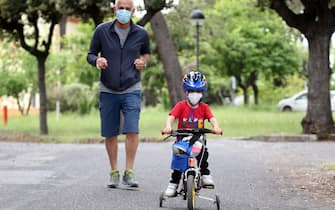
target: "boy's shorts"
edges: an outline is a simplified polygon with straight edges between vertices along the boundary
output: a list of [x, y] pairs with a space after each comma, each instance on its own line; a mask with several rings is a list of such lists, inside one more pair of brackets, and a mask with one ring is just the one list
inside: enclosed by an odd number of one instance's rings
[[116, 136], [120, 134], [120, 113], [122, 110], [123, 116], [123, 127], [122, 134], [131, 133], [139, 133], [139, 118], [141, 106], [141, 91], [135, 91], [129, 93], [119, 94], [100, 92], [100, 108], [101, 130], [101, 136], [105, 137], [109, 137]]

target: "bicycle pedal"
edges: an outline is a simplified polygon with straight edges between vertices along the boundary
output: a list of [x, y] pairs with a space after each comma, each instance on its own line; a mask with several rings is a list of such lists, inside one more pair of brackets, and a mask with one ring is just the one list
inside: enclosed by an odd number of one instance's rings
[[202, 186], [202, 188], [209, 189], [214, 189], [216, 187], [213, 185], [204, 185], [206, 186]]

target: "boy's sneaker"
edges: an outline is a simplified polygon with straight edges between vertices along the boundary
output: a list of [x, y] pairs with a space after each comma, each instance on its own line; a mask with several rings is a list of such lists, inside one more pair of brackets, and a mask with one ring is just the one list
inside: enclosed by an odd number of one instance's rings
[[125, 170], [124, 174], [123, 175], [122, 183], [125, 185], [128, 185], [130, 187], [138, 187], [138, 183], [135, 179], [134, 172], [131, 170]]
[[120, 180], [120, 175], [118, 170], [112, 170], [112, 172], [110, 174], [110, 182], [109, 187], [113, 188], [117, 188], [119, 184]]
[[173, 197], [176, 196], [177, 192], [175, 191], [177, 191], [177, 187], [178, 185], [174, 183], [169, 183], [166, 190], [165, 191], [165, 195], [169, 197]]
[[213, 179], [211, 175], [202, 175], [201, 177], [201, 181], [202, 187], [207, 188], [213, 189], [214, 187], [214, 183]]

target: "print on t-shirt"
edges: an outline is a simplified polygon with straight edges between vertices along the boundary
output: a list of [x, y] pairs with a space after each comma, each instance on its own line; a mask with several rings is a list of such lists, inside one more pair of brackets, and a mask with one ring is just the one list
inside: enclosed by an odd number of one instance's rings
[[212, 119], [213, 115], [208, 105], [202, 102], [200, 102], [198, 107], [194, 108], [190, 107], [185, 99], [184, 101], [178, 102], [174, 108], [173, 108], [169, 114], [173, 116], [178, 119], [178, 128], [204, 128], [204, 121], [207, 120]]

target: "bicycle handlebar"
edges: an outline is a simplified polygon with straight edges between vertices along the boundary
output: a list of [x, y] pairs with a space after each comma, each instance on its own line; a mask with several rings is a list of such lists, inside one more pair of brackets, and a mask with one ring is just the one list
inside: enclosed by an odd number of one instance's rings
[[171, 137], [172, 136], [180, 136], [184, 135], [199, 134], [211, 133], [212, 134], [222, 135], [223, 132], [218, 133], [213, 130], [205, 128], [184, 128], [180, 129], [172, 130], [170, 131], [172, 132], [168, 133], [162, 131], [161, 133], [162, 135], [166, 134], [170, 134]]

